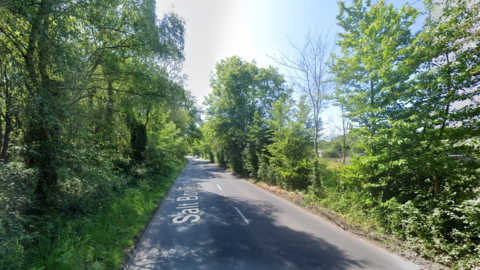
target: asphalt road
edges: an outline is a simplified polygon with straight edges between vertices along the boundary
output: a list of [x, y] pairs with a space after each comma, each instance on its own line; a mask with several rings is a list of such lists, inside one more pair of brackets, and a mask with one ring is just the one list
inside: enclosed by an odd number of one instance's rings
[[421, 268], [339, 228], [317, 216], [244, 180], [238, 178], [205, 160], [188, 157], [189, 161], [179, 176], [148, 226], [135, 251], [134, 257], [128, 265], [128, 270], [141, 269], [419, 269]]

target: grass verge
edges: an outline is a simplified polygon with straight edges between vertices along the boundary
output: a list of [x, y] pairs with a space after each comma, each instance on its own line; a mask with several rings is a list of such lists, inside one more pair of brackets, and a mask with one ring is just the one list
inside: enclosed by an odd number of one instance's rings
[[150, 176], [135, 187], [127, 189], [122, 192], [102, 209], [95, 213], [68, 220], [59, 218], [49, 223], [52, 229], [51, 235], [42, 237], [40, 241], [34, 245], [28, 250], [29, 260], [29, 269], [40, 269], [44, 270], [55, 269], [118, 269], [122, 267], [137, 238], [139, 237], [156, 210], [161, 200], [166, 194], [186, 163], [185, 160], [176, 165], [169, 177], [163, 177], [156, 175]]

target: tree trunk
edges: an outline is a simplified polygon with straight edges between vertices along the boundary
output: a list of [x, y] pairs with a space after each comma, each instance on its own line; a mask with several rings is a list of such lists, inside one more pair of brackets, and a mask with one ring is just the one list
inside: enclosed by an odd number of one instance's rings
[[113, 92], [113, 83], [112, 81], [108, 81], [107, 98], [107, 102], [106, 115], [105, 119], [108, 126], [109, 124], [109, 128], [113, 123], [113, 107], [114, 103]]
[[3, 145], [3, 121], [1, 116], [0, 119], [0, 144]]
[[[2, 118], [4, 118], [3, 112], [2, 112], [0, 108], [0, 113], [2, 117], [0, 117], [0, 145], [3, 145], [3, 140], [2, 142], [3, 136], [3, 123]], [[4, 68], [4, 77], [1, 81], [0, 79], [0, 84], [2, 88], [5, 92], [6, 86], [7, 88], [6, 82], [7, 78], [6, 71]]]
[[313, 171], [314, 177], [313, 182], [313, 186], [314, 188], [318, 188], [319, 186], [318, 180], [319, 182], [318, 175], [318, 147], [317, 142], [319, 126], [318, 116], [318, 112], [317, 107], [316, 109], [314, 105], [314, 115], [315, 119], [314, 123], [315, 127], [314, 138], [314, 158]]
[[[59, 139], [58, 109], [59, 95], [58, 89], [49, 78], [47, 71], [47, 66], [48, 62], [47, 51], [49, 49], [48, 36], [52, 4], [48, 1], [42, 1], [39, 5], [38, 11], [34, 16], [31, 26], [25, 59], [25, 63], [29, 81], [27, 85], [32, 96], [30, 102], [28, 120], [26, 124], [25, 143], [27, 149], [26, 156], [26, 160], [27, 166], [38, 170], [38, 178], [35, 193], [40, 204], [44, 205], [57, 186], [57, 172], [56, 168], [58, 159]], [[34, 57], [36, 53], [39, 57]]]
[[[374, 94], [374, 90], [373, 79], [370, 79], [370, 102], [371, 110], [373, 110], [375, 106]], [[372, 140], [375, 135], [376, 131], [376, 124], [375, 115], [372, 111], [372, 117], [370, 117], [374, 120], [372, 120], [371, 137]], [[372, 143], [372, 153], [375, 157], [376, 153], [376, 148]]]
[[[10, 138], [10, 134], [12, 130], [12, 117], [7, 111], [5, 114], [5, 124], [6, 122], [5, 129], [5, 133], [4, 133], [2, 149], [0, 156], [0, 160], [1, 160], [5, 163], [9, 162], [8, 161], [9, 156], [8, 155], [8, 150]], [[8, 106], [7, 109], [8, 111]]]
[[317, 158], [318, 154], [318, 148], [317, 144], [318, 134], [319, 127], [318, 114], [316, 109], [314, 108], [315, 126], [314, 143], [314, 147], [315, 155]]
[[142, 164], [145, 159], [145, 154], [148, 141], [148, 138], [146, 130], [146, 124], [141, 123], [136, 117], [133, 112], [127, 113], [127, 126], [130, 132], [131, 137], [130, 138], [130, 144], [132, 151], [132, 158], [136, 164]]
[[347, 129], [346, 125], [345, 110], [342, 104], [341, 108], [342, 112], [342, 123], [343, 141], [343, 163], [345, 166], [346, 162], [346, 137]]
[[10, 138], [10, 134], [12, 130], [12, 115], [10, 114], [11, 108], [12, 110], [10, 87], [8, 77], [6, 73], [6, 70], [4, 70], [4, 84], [5, 110], [4, 118], [5, 122], [5, 132], [3, 135], [2, 149], [0, 155], [0, 159], [5, 163], [9, 162], [8, 161], [8, 150]]

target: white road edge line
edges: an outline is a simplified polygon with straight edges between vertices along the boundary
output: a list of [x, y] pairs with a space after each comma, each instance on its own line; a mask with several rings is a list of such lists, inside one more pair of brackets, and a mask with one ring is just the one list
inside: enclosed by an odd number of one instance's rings
[[223, 189], [217, 184], [217, 187], [221, 190]]
[[249, 224], [248, 220], [247, 220], [241, 212], [236, 206], [235, 208], [240, 215], [247, 224]]

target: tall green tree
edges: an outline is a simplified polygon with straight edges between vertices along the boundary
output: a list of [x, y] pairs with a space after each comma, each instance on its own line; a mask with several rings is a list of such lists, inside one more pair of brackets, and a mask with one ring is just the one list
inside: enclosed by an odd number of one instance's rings
[[444, 261], [455, 262], [462, 258], [466, 258], [470, 265], [465, 268], [471, 268], [478, 263], [478, 250], [479, 240], [469, 232], [478, 232], [479, 216], [470, 209], [477, 208], [478, 188], [480, 182], [478, 148], [472, 143], [479, 135], [480, 95], [478, 89], [480, 82], [478, 57], [480, 41], [475, 32], [478, 28], [480, 5], [474, 1], [445, 1], [438, 13], [433, 11], [438, 8], [430, 1], [425, 1], [430, 12], [423, 29], [409, 49], [412, 53], [404, 63], [404, 70], [415, 69], [416, 73], [409, 81], [408, 95], [410, 116], [402, 121], [395, 121], [389, 140], [391, 145], [398, 145], [397, 157], [392, 158], [396, 174], [390, 173], [384, 176], [401, 178], [411, 185], [407, 188], [403, 188], [402, 195], [407, 194], [410, 201], [406, 203], [403, 209], [406, 217], [402, 225], [405, 236], [413, 239], [423, 247], [434, 247], [437, 252], [425, 252], [433, 259], [439, 254], [444, 257]]
[[439, 254], [451, 261], [471, 253], [478, 244], [478, 239], [471, 237], [470, 232], [478, 230], [472, 224], [479, 224], [478, 215], [470, 212], [478, 196], [479, 175], [478, 166], [478, 148], [474, 146], [479, 130], [479, 57], [479, 40], [476, 34], [479, 19], [479, 5], [473, 1], [445, 1], [444, 5], [438, 6], [432, 1], [425, 1], [429, 14], [420, 32], [413, 36], [408, 29], [419, 12], [405, 4], [399, 11], [381, 1], [374, 5], [356, 0], [351, 8], [341, 3], [340, 24], [346, 31], [339, 40], [344, 56], [335, 56], [333, 68], [336, 73], [339, 88], [338, 99], [346, 108], [351, 119], [362, 127], [355, 131], [363, 141], [367, 155], [353, 161], [353, 165], [346, 168], [344, 177], [348, 186], [363, 196], [377, 201], [377, 206], [385, 216], [385, 223], [398, 229], [401, 235], [415, 243], [421, 250], [435, 249], [435, 253], [426, 250], [428, 256], [435, 257]]
[[304, 44], [300, 46], [295, 45], [290, 40], [290, 44], [293, 48], [294, 54], [295, 55], [291, 56], [282, 52], [280, 57], [272, 57], [277, 63], [286, 67], [289, 75], [289, 81], [297, 92], [308, 97], [309, 103], [311, 107], [311, 114], [314, 126], [312, 130], [313, 134], [313, 155], [314, 165], [313, 182], [314, 186], [318, 187], [320, 183], [318, 177], [320, 173], [318, 166], [318, 142], [322, 128], [322, 120], [320, 116], [323, 111], [328, 107], [329, 97], [334, 90], [332, 82], [332, 74], [329, 69], [328, 62], [328, 57], [334, 51], [335, 47], [334, 41], [330, 39], [329, 35], [324, 33], [313, 34], [309, 30], [306, 35]]
[[[207, 111], [207, 120], [211, 122], [215, 133], [215, 138], [223, 145], [222, 156], [233, 171], [240, 173], [244, 173], [244, 163], [243, 156], [244, 152], [247, 147], [253, 147], [258, 144], [259, 137], [252, 141], [249, 137], [250, 126], [261, 126], [263, 123], [254, 120], [266, 117], [269, 109], [276, 100], [287, 92], [283, 77], [272, 67], [266, 68], [258, 68], [254, 62], [250, 63], [244, 61], [237, 56], [233, 56], [224, 60], [217, 64], [215, 73], [211, 79], [211, 86], [213, 90], [206, 99]], [[256, 169], [259, 164], [253, 164]], [[221, 153], [217, 151], [217, 156]]]
[[[23, 139], [25, 164], [37, 171], [36, 193], [40, 201], [47, 202], [59, 187], [59, 171], [71, 156], [73, 146], [92, 144], [100, 149], [108, 145], [110, 149], [122, 149], [118, 143], [122, 143], [121, 134], [128, 128], [125, 120], [119, 128], [113, 128], [129, 107], [135, 111], [140, 105], [147, 110], [140, 109], [140, 114], [149, 111], [148, 102], [137, 97], [156, 96], [157, 100], [169, 98], [167, 93], [174, 80], [165, 70], [183, 59], [184, 30], [183, 21], [174, 14], [168, 14], [159, 22], [155, 16], [155, 1], [85, 1], [67, 2], [52, 0], [29, 2], [3, 1], [0, 6], [0, 41], [4, 49], [1, 53], [10, 59], [5, 67], [15, 66], [16, 71], [4, 76], [17, 87], [8, 93], [21, 93], [21, 104], [25, 104], [22, 114], [15, 113], [9, 108], [6, 113], [22, 116]], [[6, 127], [9, 134], [13, 122], [7, 122]], [[123, 108], [121, 104], [133, 104]]]
[[378, 156], [387, 157], [382, 153], [390, 153], [386, 144], [379, 138], [385, 138], [392, 128], [392, 121], [404, 119], [409, 116], [407, 98], [408, 80], [413, 71], [404, 69], [403, 62], [409, 55], [409, 48], [415, 37], [409, 29], [420, 12], [405, 4], [399, 11], [392, 4], [387, 5], [384, 0], [372, 5], [368, 0], [365, 5], [362, 1], [354, 1], [353, 6], [347, 7], [344, 2], [339, 3], [340, 13], [337, 17], [339, 24], [345, 32], [339, 34], [338, 44], [342, 50], [342, 55], [333, 55], [332, 69], [337, 85], [337, 99], [349, 119], [360, 127], [357, 131], [362, 137], [367, 154], [371, 158], [371, 162], [359, 164], [360, 168], [352, 169], [354, 176], [358, 172], [368, 172], [363, 176], [359, 173], [358, 178], [354, 178], [361, 186], [366, 184], [370, 190], [376, 196], [387, 193], [392, 197], [391, 189], [396, 195], [400, 186], [409, 184], [400, 179], [390, 178], [385, 182], [382, 173], [384, 168], [382, 164], [390, 162]]
[[[422, 132], [418, 134], [418, 140], [425, 142], [416, 156], [433, 158], [428, 162], [422, 162], [425, 170], [429, 171], [417, 177], [422, 189], [431, 190], [435, 198], [439, 199], [440, 194], [459, 177], [467, 177], [472, 174], [473, 163], [453, 162], [449, 155], [459, 153], [475, 157], [477, 149], [463, 143], [479, 135], [479, 127], [478, 118], [480, 114], [478, 85], [480, 85], [479, 66], [480, 62], [477, 56], [479, 52], [479, 38], [474, 34], [480, 17], [478, 13], [479, 5], [472, 1], [446, 1], [440, 16], [427, 18], [425, 28], [411, 46], [412, 55], [405, 64], [405, 68], [417, 67], [418, 76], [411, 80], [411, 86], [408, 93], [411, 98], [412, 109], [416, 114], [407, 122]], [[428, 182], [433, 181], [433, 186]]]
[[[339, 2], [340, 12], [336, 19], [345, 32], [339, 34], [338, 44], [341, 49], [341, 55], [333, 55], [332, 71], [335, 75], [337, 86], [337, 98], [348, 113], [348, 117], [367, 131], [373, 137], [385, 124], [387, 119], [402, 117], [406, 105], [404, 94], [406, 87], [404, 82], [408, 80], [410, 74], [399, 71], [399, 65], [408, 55], [405, 48], [410, 45], [415, 37], [411, 32], [410, 28], [419, 14], [417, 10], [405, 4], [399, 11], [392, 4], [388, 5], [384, 0], [372, 5], [370, 1], [354, 0], [352, 7], [347, 7], [344, 2]], [[372, 143], [370, 148], [373, 154], [377, 153], [376, 148]]]
[[276, 101], [271, 112], [271, 117], [268, 122], [271, 144], [266, 145], [268, 163], [274, 174], [275, 179], [274, 183], [284, 188], [291, 189], [306, 189], [311, 183], [310, 177], [311, 177], [313, 168], [311, 160], [311, 151], [313, 142], [312, 133], [313, 125], [310, 114], [311, 110], [307, 100], [307, 95], [302, 96], [297, 104], [288, 98], [282, 98]]

